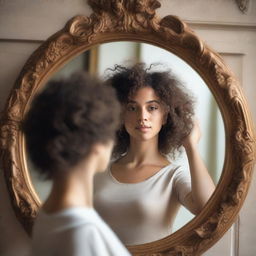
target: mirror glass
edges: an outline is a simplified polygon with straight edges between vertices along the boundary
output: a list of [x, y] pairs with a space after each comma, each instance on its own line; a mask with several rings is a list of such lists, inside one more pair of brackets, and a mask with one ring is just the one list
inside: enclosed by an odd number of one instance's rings
[[[196, 116], [199, 121], [202, 134], [199, 146], [199, 150], [202, 157], [215, 184], [218, 183], [222, 170], [225, 156], [225, 140], [224, 123], [217, 104], [213, 96], [205, 83], [195, 70], [180, 58], [173, 54], [161, 48], [149, 44], [133, 42], [114, 42], [96, 46], [74, 58], [70, 61], [49, 79], [54, 79], [66, 76], [78, 70], [86, 70], [91, 73], [95, 73], [103, 77], [107, 75], [106, 69], [111, 68], [116, 64], [128, 65], [135, 62], [145, 62], [148, 66], [153, 63], [158, 63], [162, 64], [154, 67], [154, 70], [171, 70], [176, 77], [181, 80], [195, 98], [196, 100], [195, 110]], [[36, 172], [27, 155], [27, 166], [30, 177], [35, 190], [41, 202], [45, 200], [51, 188], [51, 183], [47, 181], [42, 181]], [[173, 232], [179, 229], [193, 218], [194, 216], [183, 207], [181, 207], [175, 220], [173, 228]], [[188, 161], [184, 152], [175, 160], [175, 164], [179, 164], [188, 168]]]

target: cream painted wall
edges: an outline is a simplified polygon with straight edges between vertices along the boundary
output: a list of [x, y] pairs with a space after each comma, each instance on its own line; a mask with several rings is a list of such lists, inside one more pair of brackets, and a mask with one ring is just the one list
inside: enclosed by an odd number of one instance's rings
[[[163, 0], [161, 9], [157, 12], [161, 16], [174, 13], [190, 23], [192, 27], [211, 47], [220, 52], [235, 72], [240, 80], [250, 104], [254, 120], [256, 120], [256, 91], [255, 87], [256, 81], [255, 71], [256, 61], [256, 1], [251, 0], [247, 14], [242, 14], [238, 9], [234, 0], [196, 0], [192, 1], [182, 0]], [[91, 12], [84, 0], [21, 0], [0, 0], [0, 107], [1, 111], [15, 80], [23, 65], [32, 52], [39, 46], [42, 41], [64, 26], [65, 22], [74, 15], [81, 14], [87, 15]], [[256, 225], [254, 219], [256, 215], [256, 179], [254, 174], [254, 179], [245, 203], [240, 214], [240, 220], [217, 244], [203, 255], [210, 256], [217, 255], [230, 256], [251, 256], [255, 254], [256, 248], [256, 240], [255, 235]], [[0, 176], [0, 255], [8, 256], [21, 255], [28, 255], [30, 241], [15, 217], [11, 207], [9, 198], [3, 178], [2, 170]]]

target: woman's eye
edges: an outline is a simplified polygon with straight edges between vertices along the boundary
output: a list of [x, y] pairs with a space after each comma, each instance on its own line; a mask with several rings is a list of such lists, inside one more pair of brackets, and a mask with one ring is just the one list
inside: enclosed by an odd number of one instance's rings
[[148, 110], [151, 111], [157, 110], [159, 108], [156, 106], [149, 106]]
[[136, 111], [136, 107], [134, 106], [130, 106], [132, 105], [128, 106], [127, 105], [127, 110], [131, 112], [132, 112]]

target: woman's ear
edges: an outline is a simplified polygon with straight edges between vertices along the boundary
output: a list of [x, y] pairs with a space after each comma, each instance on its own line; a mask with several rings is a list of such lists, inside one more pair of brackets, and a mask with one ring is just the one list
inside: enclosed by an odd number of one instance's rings
[[106, 146], [102, 143], [96, 143], [92, 145], [91, 149], [91, 153], [96, 154], [94, 155], [99, 155], [103, 153], [101, 152], [104, 152]]

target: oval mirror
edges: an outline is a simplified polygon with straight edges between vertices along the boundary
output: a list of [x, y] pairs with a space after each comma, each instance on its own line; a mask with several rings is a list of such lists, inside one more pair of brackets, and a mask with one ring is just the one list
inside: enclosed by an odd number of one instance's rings
[[[31, 181], [25, 151], [24, 137], [20, 130], [20, 123], [34, 95], [56, 71], [73, 58], [97, 45], [110, 42], [123, 41], [130, 41], [144, 43], [139, 49], [141, 60], [147, 63], [158, 61], [166, 62], [167, 68], [175, 68], [167, 61], [181, 65], [185, 61], [187, 74], [192, 75], [196, 84], [187, 79], [185, 75], [179, 73], [182, 68], [175, 69], [175, 73], [183, 79], [187, 86], [193, 85], [191, 89], [196, 95], [196, 88], [200, 89], [200, 84], [207, 84], [213, 96], [206, 96], [202, 99], [215, 106], [205, 114], [204, 118], [220, 120], [222, 115], [225, 128], [225, 150], [222, 143], [222, 154], [214, 154], [218, 145], [206, 149], [217, 159], [213, 160], [204, 159], [217, 185], [216, 190], [199, 215], [185, 224], [191, 217], [177, 225], [178, 231], [162, 239], [145, 244], [127, 246], [133, 255], [198, 255], [206, 250], [222, 237], [234, 221], [240, 209], [248, 191], [252, 169], [255, 157], [255, 144], [252, 125], [247, 105], [236, 79], [219, 55], [207, 46], [185, 23], [175, 16], [170, 15], [160, 19], [156, 15], [156, 9], [161, 6], [158, 0], [141, 0], [138, 5], [137, 1], [103, 1], [91, 0], [87, 2], [94, 10], [90, 17], [78, 16], [71, 19], [62, 30], [53, 35], [36, 50], [25, 65], [19, 76], [7, 102], [1, 121], [1, 157], [6, 180], [11, 196], [16, 215], [29, 233], [40, 205], [40, 201], [34, 187], [38, 190], [38, 194], [43, 198], [35, 181]], [[168, 61], [158, 59], [161, 53], [156, 53], [157, 57], [155, 60], [150, 47], [157, 49], [164, 49], [169, 52]], [[224, 140], [223, 124], [221, 128], [216, 126], [210, 133], [222, 134], [221, 144]], [[211, 128], [208, 121], [202, 125], [205, 135]], [[97, 67], [100, 73], [106, 67]], [[202, 144], [208, 145], [209, 141], [202, 140]], [[200, 109], [200, 98], [197, 94], [199, 107]], [[225, 155], [223, 171], [221, 173], [224, 156]], [[104, 44], [103, 48], [111, 46]], [[221, 113], [216, 109], [217, 104]], [[112, 66], [109, 61], [107, 67]], [[203, 137], [211, 139], [207, 135]], [[146, 53], [150, 50], [150, 55]], [[206, 86], [202, 85], [206, 90]]]

